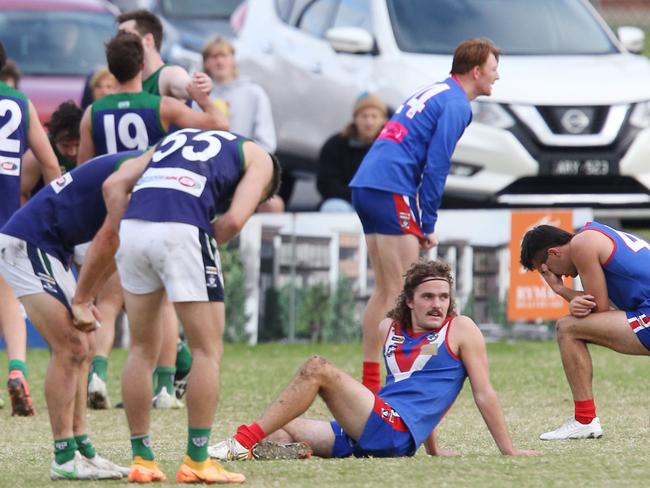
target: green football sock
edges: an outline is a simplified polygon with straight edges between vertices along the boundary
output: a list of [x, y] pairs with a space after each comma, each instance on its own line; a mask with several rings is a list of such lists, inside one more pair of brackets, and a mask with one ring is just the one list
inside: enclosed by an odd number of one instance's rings
[[89, 373], [89, 382], [93, 373], [97, 374], [105, 383], [107, 381], [108, 359], [107, 357], [97, 355], [93, 357]]
[[151, 448], [151, 440], [149, 434], [131, 436], [130, 441], [131, 441], [132, 451], [133, 457], [138, 456], [144, 459], [149, 461], [154, 460], [154, 456], [153, 452]]
[[190, 371], [192, 363], [192, 356], [189, 347], [185, 341], [179, 341], [177, 345], [176, 370], [181, 373], [185, 373]]
[[205, 461], [208, 457], [208, 446], [211, 429], [209, 428], [194, 428], [190, 427], [188, 430], [188, 437], [187, 454], [193, 461], [200, 462]]
[[18, 359], [13, 359], [9, 361], [8, 367], [9, 373], [13, 370], [20, 370], [23, 374], [24, 378], [27, 379], [28, 377], [28, 370], [26, 362]]
[[154, 386], [154, 395], [157, 395], [164, 387], [169, 394], [174, 394], [174, 376], [176, 371], [176, 367], [159, 367], [155, 369], [154, 374], [153, 382]]
[[89, 438], [87, 434], [83, 434], [75, 437], [74, 438], [77, 444], [78, 449], [83, 456], [89, 459], [96, 457], [96, 452], [92, 443]]
[[54, 451], [55, 459], [56, 463], [60, 465], [65, 463], [73, 459], [76, 451], [78, 447], [76, 442], [74, 438], [69, 438], [65, 439], [54, 440]]

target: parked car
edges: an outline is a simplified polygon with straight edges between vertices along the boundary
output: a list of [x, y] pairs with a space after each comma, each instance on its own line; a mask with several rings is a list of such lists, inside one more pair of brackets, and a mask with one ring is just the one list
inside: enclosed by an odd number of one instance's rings
[[261, 84], [270, 97], [277, 129], [279, 152], [289, 172], [314, 171], [317, 152], [328, 136], [345, 126], [355, 98], [366, 89], [377, 93], [393, 110], [419, 88], [448, 76], [454, 47], [465, 38], [486, 36], [503, 49], [499, 68], [501, 77], [489, 98], [477, 99], [473, 104], [474, 118], [453, 154], [453, 165], [446, 187], [446, 195], [487, 203], [522, 204], [589, 204], [602, 205], [650, 203], [650, 61], [636, 54], [644, 44], [642, 30], [628, 26], [618, 29], [618, 39], [587, 0], [339, 0], [247, 0], [244, 23], [236, 41], [239, 70]]
[[61, 102], [71, 99], [80, 104], [85, 79], [97, 66], [105, 65], [104, 42], [116, 32], [115, 19], [117, 9], [106, 2], [99, 0], [0, 0], [0, 38], [4, 44], [9, 57], [15, 60], [22, 74], [19, 88], [31, 98], [43, 123], [48, 121], [52, 113]]

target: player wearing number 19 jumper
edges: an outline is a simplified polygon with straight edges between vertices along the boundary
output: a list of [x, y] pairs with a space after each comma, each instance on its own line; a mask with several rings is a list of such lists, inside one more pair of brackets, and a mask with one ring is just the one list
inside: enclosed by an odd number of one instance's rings
[[141, 41], [135, 34], [120, 32], [106, 44], [106, 56], [109, 69], [118, 81], [118, 86], [115, 94], [107, 96], [95, 102], [85, 110], [81, 123], [81, 137], [78, 161], [83, 162], [96, 155], [134, 149], [144, 150], [157, 142], [168, 132], [170, 125], [182, 128], [217, 129], [228, 129], [227, 118], [211, 103], [207, 94], [200, 90], [191, 82], [186, 89], [205, 112], [192, 111], [187, 105], [171, 97], [153, 95], [142, 91], [142, 73], [144, 54]]
[[[554, 440], [601, 437], [603, 431], [596, 413], [592, 388], [593, 369], [587, 344], [597, 344], [621, 353], [633, 355], [650, 355], [650, 244], [637, 236], [591, 221], [575, 235], [553, 226], [541, 225], [527, 231], [521, 245], [521, 264], [529, 270], [537, 270], [555, 293], [569, 302], [570, 314], [559, 319], [556, 324], [557, 339], [564, 369], [574, 400], [574, 415], [556, 430], [544, 433], [539, 437], [543, 440]], [[579, 276], [584, 291], [570, 289], [564, 286], [562, 276]], [[610, 308], [610, 301], [615, 305], [616, 309]]]
[[462, 42], [455, 50], [450, 77], [444, 81], [425, 87], [404, 102], [385, 125], [362, 162], [351, 182], [353, 204], [363, 225], [370, 261], [375, 274], [376, 284], [365, 310], [362, 322], [363, 334], [363, 383], [375, 393], [379, 388], [381, 338], [377, 326], [394, 303], [401, 287], [401, 279], [407, 268], [418, 258], [419, 248], [429, 249], [437, 244], [434, 232], [437, 214], [455, 146], [473, 117], [469, 102], [478, 96], [491, 94], [493, 83], [499, 78], [497, 68], [500, 51], [488, 39], [473, 39]]

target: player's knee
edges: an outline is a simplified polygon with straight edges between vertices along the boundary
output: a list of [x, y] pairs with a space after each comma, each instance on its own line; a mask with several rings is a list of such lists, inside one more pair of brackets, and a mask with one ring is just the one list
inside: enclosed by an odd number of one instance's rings
[[85, 333], [77, 331], [71, 331], [69, 335], [66, 338], [65, 345], [59, 348], [58, 354], [63, 357], [66, 362], [76, 367], [82, 365], [90, 359], [90, 348], [88, 339]]
[[556, 335], [556, 339], [560, 340], [569, 336], [575, 322], [575, 318], [571, 315], [567, 315], [558, 319], [555, 325]]
[[313, 379], [317, 378], [323, 374], [327, 369], [330, 364], [326, 359], [318, 355], [313, 355], [305, 362], [299, 372], [300, 376], [306, 379]]

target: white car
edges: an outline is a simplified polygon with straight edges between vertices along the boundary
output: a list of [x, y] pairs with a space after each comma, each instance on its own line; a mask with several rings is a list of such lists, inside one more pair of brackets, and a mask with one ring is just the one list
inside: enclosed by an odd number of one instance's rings
[[279, 153], [289, 170], [312, 169], [322, 143], [350, 120], [354, 99], [365, 90], [376, 92], [393, 110], [420, 87], [448, 76], [454, 47], [466, 38], [486, 36], [503, 50], [499, 67], [501, 79], [495, 84], [492, 96], [473, 101], [474, 118], [455, 150], [452, 170], [446, 185], [445, 195], [510, 204], [647, 204], [650, 200], [650, 62], [639, 54], [645, 40], [642, 30], [632, 27], [619, 28], [617, 38], [587, 0], [257, 0], [247, 0], [244, 23], [237, 35], [237, 56], [241, 71], [263, 86], [270, 97], [277, 130]]

